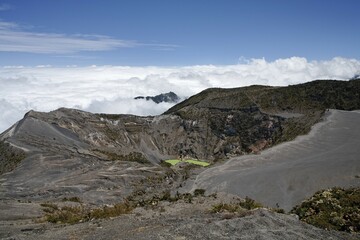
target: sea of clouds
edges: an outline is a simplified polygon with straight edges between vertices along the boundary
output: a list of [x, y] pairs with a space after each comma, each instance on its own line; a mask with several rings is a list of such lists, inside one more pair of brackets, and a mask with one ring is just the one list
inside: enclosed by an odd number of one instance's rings
[[360, 73], [360, 60], [348, 59], [339, 57], [324, 61], [309, 61], [305, 58], [293, 57], [271, 61], [260, 59], [242, 60], [240, 64], [219, 66], [209, 65], [203, 65], [179, 67], [158, 67], [98, 66], [79, 67], [75, 66], [62, 67], [42, 66], [31, 67], [17, 66], [6, 66], [0, 67], [0, 132], [4, 131], [17, 121], [21, 119], [26, 112], [32, 109], [38, 111], [51, 111], [61, 107], [74, 108], [92, 112], [135, 114], [140, 115], [153, 115], [160, 114], [173, 105], [168, 103], [155, 104], [153, 101], [139, 100], [133, 98], [140, 95], [151, 96], [172, 91], [184, 99], [209, 87], [220, 87], [225, 88], [245, 86], [256, 84], [284, 86], [306, 82], [317, 79], [336, 79], [347, 80]]

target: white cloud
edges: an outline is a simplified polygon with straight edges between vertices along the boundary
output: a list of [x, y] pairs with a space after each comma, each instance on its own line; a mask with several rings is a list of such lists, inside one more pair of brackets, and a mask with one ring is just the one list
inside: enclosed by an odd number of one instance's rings
[[8, 30], [13, 29], [13, 30], [18, 28], [18, 25], [16, 23], [10, 22], [6, 22], [0, 21], [0, 30]]
[[116, 39], [105, 36], [80, 36], [59, 34], [26, 32], [19, 30], [15, 30], [12, 28], [4, 28], [5, 24], [2, 24], [0, 30], [0, 51], [11, 52], [43, 53], [49, 54], [53, 53], [58, 54], [65, 54], [83, 51], [104, 51], [124, 47], [133, 47], [137, 44], [135, 42]]
[[[15, 23], [0, 21], [0, 51], [7, 52], [20, 52], [44, 54], [71, 54], [86, 51], [106, 51], [121, 48], [141, 47], [142, 46], [146, 47], [148, 46], [162, 48], [173, 48], [177, 47], [176, 45], [164, 44], [149, 44], [132, 41], [118, 39], [102, 35], [94, 35], [78, 34], [72, 35], [48, 33], [43, 33], [26, 31], [20, 26]], [[75, 55], [67, 55], [72, 57]]]
[[49, 111], [62, 107], [77, 108], [94, 112], [119, 113], [127, 113], [145, 115], [158, 114], [169, 108], [173, 104], [157, 104], [150, 102], [132, 100], [135, 97], [141, 95], [153, 95], [173, 91], [182, 97], [187, 97], [210, 87], [237, 87], [255, 84], [283, 86], [305, 82], [317, 79], [348, 79], [360, 73], [360, 61], [353, 59], [336, 58], [326, 61], [308, 61], [304, 58], [294, 57], [269, 62], [264, 59], [254, 59], [246, 61], [241, 64], [221, 66], [206, 65], [179, 67], [139, 67], [117, 66], [100, 66], [78, 67], [74, 66], [59, 68], [46, 65], [42, 66], [29, 67], [7, 66], [0, 68], [0, 110], [2, 114], [0, 118], [0, 133], [12, 124], [19, 120], [24, 113], [31, 109], [42, 111]]
[[0, 132], [2, 132], [4, 131], [12, 125], [16, 121], [20, 119], [23, 115], [23, 111], [17, 107], [14, 106], [10, 103], [3, 99], [0, 99], [0, 113], [1, 111], [0, 118]]
[[111, 113], [134, 114], [143, 116], [152, 115], [158, 115], [164, 112], [168, 109], [174, 105], [170, 103], [161, 103], [157, 104], [152, 101], [141, 100], [137, 100], [130, 98], [118, 98], [111, 101], [105, 100], [99, 101], [97, 100], [92, 102], [85, 110], [92, 112], [105, 113]]

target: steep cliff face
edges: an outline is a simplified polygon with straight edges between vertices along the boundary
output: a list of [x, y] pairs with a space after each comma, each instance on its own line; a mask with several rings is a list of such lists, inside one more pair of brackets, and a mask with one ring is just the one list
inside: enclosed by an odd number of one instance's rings
[[[107, 160], [118, 160], [159, 163], [161, 160], [169, 158], [187, 157], [203, 159], [211, 161], [262, 149], [273, 144], [280, 133], [283, 118], [263, 113], [256, 107], [239, 109], [213, 109], [207, 108], [196, 110], [191, 118], [178, 114], [169, 114], [152, 117], [141, 117], [129, 115], [115, 115], [93, 114], [71, 109], [60, 109], [49, 113], [29, 112], [24, 119], [11, 129], [11, 136], [5, 133], [3, 137], [7, 141], [27, 149], [44, 152], [75, 154], [81, 153]], [[193, 110], [187, 109], [187, 114]]]
[[220, 138], [219, 142], [222, 147], [219, 153], [216, 147], [208, 151], [215, 157], [225, 157], [229, 155], [260, 151], [265, 148], [281, 142], [292, 140], [299, 135], [307, 133], [314, 124], [320, 120], [324, 112], [329, 108], [345, 110], [360, 109], [360, 80], [347, 81], [319, 80], [313, 82], [285, 87], [254, 86], [230, 89], [208, 89], [174, 106], [164, 113], [166, 115], [170, 114], [179, 116], [185, 120], [207, 121], [211, 133]]

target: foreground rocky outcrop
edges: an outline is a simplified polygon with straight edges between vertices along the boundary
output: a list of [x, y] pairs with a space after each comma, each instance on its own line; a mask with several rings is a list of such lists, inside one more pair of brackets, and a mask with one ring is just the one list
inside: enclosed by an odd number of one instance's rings
[[163, 201], [151, 206], [136, 208], [132, 213], [109, 219], [94, 219], [88, 222], [79, 223], [74, 225], [68, 225], [17, 221], [0, 222], [0, 238], [5, 239], [90, 239], [177, 239], [271, 239], [275, 240], [282, 239], [358, 239], [359, 235], [340, 232], [323, 230], [299, 221], [296, 215], [281, 214], [262, 208], [232, 212], [227, 211], [215, 212], [211, 210], [220, 203], [235, 203], [238, 198], [234, 196], [218, 194], [217, 196], [202, 196], [194, 197], [191, 202], [181, 200], [176, 202]]

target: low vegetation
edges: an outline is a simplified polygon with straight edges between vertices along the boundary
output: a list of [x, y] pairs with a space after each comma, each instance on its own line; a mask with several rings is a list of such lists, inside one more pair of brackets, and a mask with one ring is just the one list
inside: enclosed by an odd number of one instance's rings
[[3, 141], [0, 141], [0, 175], [4, 173], [9, 172], [15, 169], [26, 156], [26, 154], [21, 150], [15, 148], [10, 145], [10, 144]]
[[81, 206], [65, 206], [61, 208], [56, 205], [52, 206], [49, 206], [43, 210], [46, 212], [45, 217], [46, 221], [53, 223], [64, 223], [73, 224], [84, 221], [89, 220], [89, 215], [87, 211]]
[[196, 160], [185, 160], [185, 162], [193, 164], [198, 165], [205, 167], [209, 166], [210, 164], [210, 163], [202, 161]]
[[167, 163], [168, 163], [173, 166], [181, 162], [181, 160], [177, 159], [172, 159], [168, 160], [163, 161]]
[[193, 194], [195, 195], [193, 196], [204, 196], [205, 195], [205, 191], [207, 190], [204, 189], [195, 189]]
[[[142, 191], [138, 191], [129, 196], [121, 203], [116, 204], [112, 206], [106, 206], [99, 208], [91, 209], [82, 204], [81, 199], [77, 197], [65, 198], [62, 199], [63, 202], [71, 201], [79, 204], [75, 206], [60, 206], [54, 203], [48, 202], [40, 204], [42, 206], [45, 213], [44, 219], [49, 222], [63, 224], [74, 224], [89, 221], [93, 219], [98, 219], [114, 217], [126, 214], [131, 213], [134, 208], [139, 207], [157, 207], [159, 203], [163, 201], [174, 202], [181, 200], [187, 203], [192, 203], [193, 198], [205, 195], [205, 189], [195, 189], [194, 194], [186, 193], [181, 194], [177, 192], [175, 195], [171, 195], [170, 191], [168, 190], [158, 194], [148, 195]], [[208, 197], [217, 197], [212, 195]]]
[[304, 201], [299, 205], [294, 208], [291, 212], [297, 214], [302, 221], [324, 229], [351, 232], [360, 232], [360, 188], [352, 188], [348, 189], [338, 188], [332, 188], [325, 190], [316, 192], [310, 199]]
[[52, 223], [72, 224], [89, 221], [93, 219], [97, 219], [115, 217], [123, 214], [127, 214], [131, 212], [134, 208], [127, 202], [123, 203], [119, 203], [112, 206], [105, 206], [100, 208], [90, 209], [81, 204], [77, 206], [66, 206], [60, 207], [56, 204], [47, 202], [41, 204], [45, 213], [45, 220]]
[[120, 203], [113, 205], [115, 206], [109, 206], [111, 207], [106, 206], [102, 208], [93, 209], [90, 213], [90, 218], [96, 218], [94, 219], [104, 218], [114, 217], [124, 214], [132, 213], [130, 212], [134, 209], [133, 208], [130, 204], [125, 202], [126, 203]]
[[252, 199], [248, 197], [245, 198], [245, 199], [237, 201], [238, 202], [232, 203], [220, 203], [212, 206], [211, 211], [211, 212], [215, 213], [227, 211], [228, 212], [234, 213], [235, 212], [241, 212], [245, 210], [250, 210], [263, 207], [262, 204], [259, 203]]
[[149, 195], [142, 191], [138, 191], [127, 197], [124, 202], [116, 204], [112, 206], [106, 206], [99, 208], [91, 209], [83, 205], [79, 197], [64, 198], [62, 201], [68, 201], [80, 203], [78, 206], [60, 206], [50, 202], [46, 202], [41, 204], [45, 213], [45, 220], [52, 223], [67, 224], [76, 224], [76, 223], [89, 221], [93, 219], [98, 219], [114, 217], [126, 214], [131, 213], [134, 208], [139, 207], [157, 207], [159, 203], [163, 201], [174, 202], [181, 200], [187, 203], [192, 203], [193, 197], [204, 196], [206, 191], [203, 189], [195, 189], [194, 194], [188, 193], [179, 194], [178, 192], [172, 196], [169, 190], [163, 192], [159, 194]]

